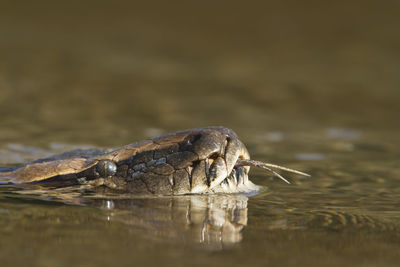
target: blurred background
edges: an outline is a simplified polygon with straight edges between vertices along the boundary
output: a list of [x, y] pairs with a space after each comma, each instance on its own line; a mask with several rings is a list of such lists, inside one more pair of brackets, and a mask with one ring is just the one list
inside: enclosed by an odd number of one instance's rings
[[200, 1], [148, 1], [144, 2], [126, 1], [28, 1], [18, 2], [3, 0], [0, 11], [0, 143], [16, 142], [43, 146], [50, 142], [83, 143], [106, 146], [130, 143], [142, 138], [174, 130], [211, 125], [223, 125], [234, 129], [244, 138], [249, 133], [271, 131], [304, 131], [334, 127], [369, 129], [398, 129], [400, 70], [399, 1], [338, 1], [332, 2], [310, 1]]
[[[20, 1], [2, 0], [0, 4], [0, 167], [13, 165], [74, 148], [120, 146], [176, 130], [220, 124], [233, 129], [248, 148], [252, 158], [279, 164], [313, 174], [311, 180], [289, 174], [290, 186], [272, 179], [264, 172], [252, 169], [250, 179], [264, 188], [258, 195], [249, 197], [233, 195], [230, 202], [204, 200], [197, 202], [174, 197], [174, 205], [161, 201], [141, 204], [134, 200], [122, 211], [110, 200], [105, 200], [107, 210], [87, 207], [62, 205], [54, 192], [23, 192], [4, 181], [0, 181], [0, 257], [5, 265], [70, 266], [132, 266], [132, 263], [179, 266], [219, 266], [223, 265], [286, 266], [398, 266], [400, 245], [400, 168], [400, 122], [400, 1], [339, 1], [159, 1]], [[211, 240], [216, 241], [222, 253], [210, 253], [196, 248], [200, 244], [209, 248], [213, 244], [205, 242], [203, 226], [209, 229], [209, 223], [221, 224], [212, 215], [225, 222], [241, 213], [240, 223], [225, 224], [233, 229], [229, 249], [219, 227]], [[199, 231], [190, 238], [183, 237], [193, 229]], [[75, 202], [84, 201], [76, 196]]]

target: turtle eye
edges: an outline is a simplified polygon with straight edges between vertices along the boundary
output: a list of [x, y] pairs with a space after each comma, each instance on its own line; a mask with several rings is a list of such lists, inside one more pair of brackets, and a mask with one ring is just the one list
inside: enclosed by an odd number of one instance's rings
[[96, 170], [100, 176], [101, 177], [105, 178], [106, 177], [114, 176], [115, 175], [117, 171], [117, 167], [115, 163], [113, 161], [109, 160], [100, 160], [97, 164], [96, 166]]

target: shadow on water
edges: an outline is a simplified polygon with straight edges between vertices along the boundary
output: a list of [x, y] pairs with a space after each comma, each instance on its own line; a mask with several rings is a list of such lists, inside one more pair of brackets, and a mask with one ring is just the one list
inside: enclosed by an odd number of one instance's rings
[[233, 129], [247, 146], [252, 158], [283, 165], [310, 173], [312, 179], [290, 178], [292, 186], [269, 180], [255, 170], [250, 172], [253, 183], [269, 188], [254, 196], [203, 196], [155, 199], [133, 199], [110, 197], [82, 196], [81, 192], [48, 192], [32, 188], [17, 188], [6, 181], [0, 182], [0, 266], [7, 266], [184, 266], [398, 266], [400, 246], [399, 92], [400, 76], [399, 1], [282, 1], [251, 3], [240, 1], [170, 2], [160, 1], [141, 3], [122, 1], [66, 1], [3, 1], [0, 12], [0, 167], [8, 167], [78, 148], [116, 147], [177, 130], [213, 125], [222, 125]]
[[[242, 241], [244, 229], [248, 227], [257, 229], [260, 225], [263, 231], [321, 231], [326, 232], [335, 231], [354, 233], [364, 231], [378, 233], [389, 232], [392, 237], [400, 242], [400, 213], [380, 210], [375, 197], [373, 205], [360, 207], [360, 204], [350, 204], [354, 201], [359, 202], [354, 196], [350, 198], [340, 193], [331, 192], [329, 198], [320, 192], [301, 189], [301, 203], [299, 197], [290, 193], [291, 189], [279, 188], [279, 193], [286, 197], [281, 197], [264, 187], [259, 194], [253, 196], [240, 194], [195, 195], [168, 197], [137, 197], [127, 194], [107, 194], [91, 193], [83, 189], [72, 187], [55, 189], [51, 190], [35, 186], [16, 186], [12, 184], [3, 183], [0, 190], [0, 199], [3, 206], [2, 213], [7, 214], [7, 204], [13, 205], [24, 204], [28, 206], [35, 205], [49, 207], [65, 206], [77, 211], [85, 207], [93, 210], [96, 219], [113, 224], [120, 224], [135, 230], [136, 234], [144, 237], [149, 240], [157, 240], [162, 243], [167, 242], [178, 243], [213, 251], [228, 249]], [[251, 213], [256, 225], [248, 224], [248, 201], [253, 198]], [[56, 212], [53, 216], [60, 216]]]
[[233, 195], [231, 196], [198, 196], [152, 199], [118, 200], [114, 200], [106, 199], [93, 201], [93, 205], [100, 206], [107, 211], [105, 216], [107, 220], [122, 222], [141, 230], [143, 234], [152, 239], [159, 239], [168, 241], [181, 242], [185, 244], [199, 245], [203, 248], [213, 250], [219, 250], [228, 248], [242, 240], [242, 231], [247, 225], [247, 205], [248, 197], [241, 195]]
[[[221, 250], [231, 247], [242, 240], [242, 231], [247, 225], [247, 207], [248, 197], [240, 194], [224, 195], [204, 195], [169, 197], [147, 197], [137, 198], [127, 195], [104, 196], [98, 195], [83, 195], [78, 191], [73, 190], [69, 192], [49, 191], [38, 189], [18, 189], [11, 186], [3, 185], [0, 192], [0, 197], [4, 206], [6, 202], [12, 205], [24, 203], [30, 205], [61, 206], [65, 204], [77, 207], [84, 206], [91, 208], [95, 208], [97, 217], [110, 223], [118, 223], [134, 229], [142, 235], [151, 240], [158, 240], [164, 242], [181, 242], [190, 246], [197, 246], [209, 250]], [[9, 210], [5, 206], [2, 211]]]
[[[337, 186], [333, 191], [326, 187], [310, 186], [310, 182], [325, 179], [321, 174], [312, 180], [294, 180], [295, 186], [270, 181], [261, 184], [271, 186], [252, 196], [238, 195], [206, 195], [148, 198], [134, 198], [130, 195], [99, 195], [74, 189], [48, 190], [37, 187], [17, 187], [11, 184], [3, 183], [0, 188], [0, 228], [3, 236], [0, 245], [3, 249], [0, 255], [13, 263], [25, 263], [34, 259], [38, 266], [52, 258], [55, 264], [60, 261], [71, 261], [71, 256], [78, 263], [96, 264], [93, 258], [101, 259], [100, 265], [109, 262], [127, 264], [132, 262], [160, 264], [166, 259], [173, 262], [176, 255], [184, 266], [194, 260], [197, 264], [209, 262], [210, 252], [219, 252], [214, 258], [212, 266], [228, 262], [233, 266], [244, 260], [252, 259], [253, 265], [262, 265], [267, 260], [276, 266], [296, 265], [300, 263], [335, 266], [342, 263], [363, 265], [369, 261], [394, 264], [400, 243], [399, 213], [393, 209], [383, 210], [388, 206], [392, 207], [397, 200], [386, 195], [369, 196], [356, 191], [351, 195]], [[21, 257], [15, 260], [5, 256], [17, 248], [21, 253]], [[266, 178], [255, 175], [253, 179], [258, 182]], [[108, 251], [103, 255], [97, 255], [102, 250]], [[194, 255], [187, 257], [188, 251]], [[379, 207], [379, 198], [383, 203]], [[290, 252], [290, 259], [285, 253]], [[284, 257], [287, 261], [281, 262]]]

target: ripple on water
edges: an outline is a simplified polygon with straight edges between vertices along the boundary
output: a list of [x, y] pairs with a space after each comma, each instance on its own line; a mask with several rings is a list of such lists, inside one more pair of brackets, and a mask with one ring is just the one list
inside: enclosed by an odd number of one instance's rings
[[299, 153], [295, 155], [296, 159], [306, 161], [317, 161], [322, 160], [326, 158], [325, 154], [319, 153]]
[[341, 139], [352, 140], [359, 139], [359, 138], [361, 135], [361, 131], [353, 129], [343, 128], [328, 128], [326, 131], [326, 136], [331, 139]]

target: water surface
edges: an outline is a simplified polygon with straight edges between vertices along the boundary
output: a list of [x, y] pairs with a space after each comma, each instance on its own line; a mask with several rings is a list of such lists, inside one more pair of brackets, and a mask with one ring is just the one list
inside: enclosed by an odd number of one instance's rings
[[400, 259], [400, 203], [399, 134], [400, 66], [398, 1], [388, 1], [378, 4], [373, 1], [337, 3], [297, 2], [254, 4], [205, 2], [201, 4], [176, 3], [149, 5], [118, 2], [110, 6], [105, 2], [84, 5], [75, 1], [62, 5], [40, 1], [19, 6], [7, 2], [0, 12], [0, 167], [7, 167], [72, 149], [92, 147], [116, 147], [172, 131], [210, 125], [221, 125], [234, 129], [247, 146], [252, 158], [283, 165], [310, 173], [313, 178], [285, 175], [293, 184], [287, 185], [259, 170], [251, 170], [251, 180], [264, 187], [257, 195], [206, 196], [142, 199], [98, 198], [76, 194], [60, 195], [55, 192], [29, 191], [3, 181], [0, 187], [0, 260], [2, 266], [75, 266], [146, 265], [197, 266], [245, 265], [254, 266], [396, 266]]

